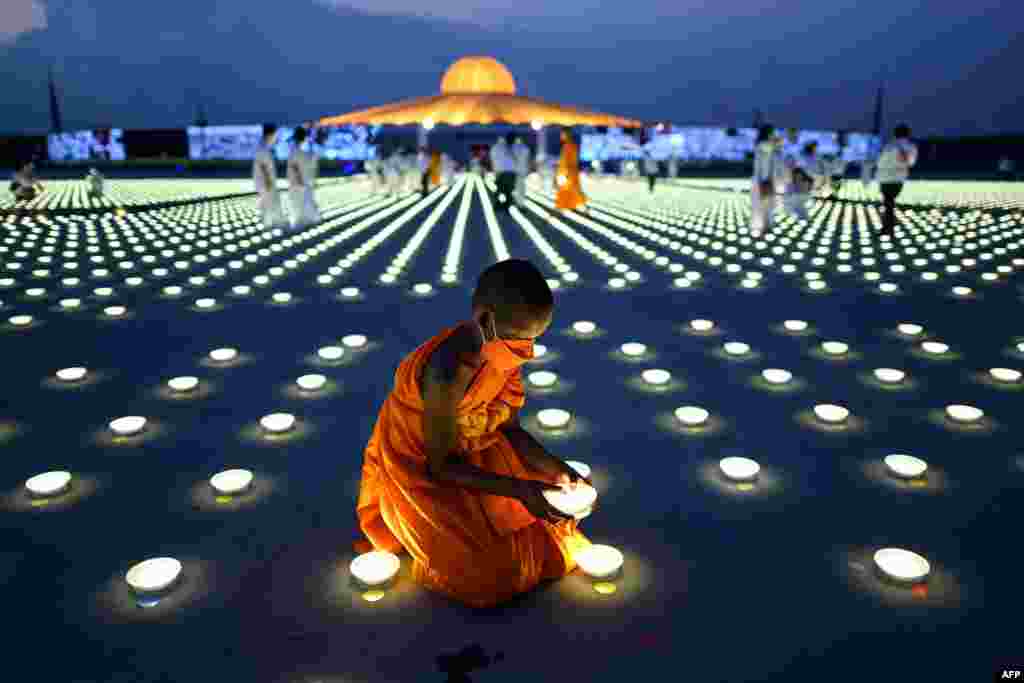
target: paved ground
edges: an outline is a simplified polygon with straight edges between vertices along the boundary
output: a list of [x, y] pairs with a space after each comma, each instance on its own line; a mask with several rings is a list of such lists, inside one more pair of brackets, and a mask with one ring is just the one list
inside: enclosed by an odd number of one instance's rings
[[[363, 180], [346, 180], [322, 190], [323, 226], [257, 243], [253, 199], [235, 198], [102, 218], [3, 218], [2, 317], [34, 316], [27, 327], [5, 322], [0, 341], [6, 360], [0, 430], [0, 580], [10, 623], [4, 649], [11, 678], [61, 682], [196, 681], [343, 682], [442, 681], [435, 658], [477, 642], [494, 662], [472, 675], [472, 681], [614, 681], [655, 676], [688, 681], [989, 680], [998, 662], [1022, 662], [1019, 520], [1024, 512], [1023, 387], [987, 378], [989, 368], [1024, 369], [1021, 281], [1022, 195], [1008, 186], [922, 185], [895, 241], [879, 241], [869, 194], [816, 205], [811, 227], [788, 218], [764, 242], [748, 241], [746, 196], [681, 182], [648, 195], [643, 184], [590, 180], [585, 189], [595, 201], [589, 215], [555, 218], [542, 194], [521, 214], [492, 219], [477, 180], [429, 196], [390, 200], [372, 196]], [[561, 284], [543, 367], [560, 375], [557, 389], [531, 392], [525, 414], [561, 406], [577, 418], [566, 436], [542, 436], [556, 455], [592, 465], [602, 505], [582, 526], [591, 539], [621, 549], [626, 564], [612, 594], [599, 594], [584, 575], [572, 575], [497, 610], [473, 612], [414, 586], [406, 556], [397, 585], [372, 603], [348, 582], [362, 449], [400, 357], [438, 330], [467, 316], [474, 277], [503, 252], [532, 259]], [[184, 582], [155, 607], [138, 607], [122, 578], [132, 564], [154, 556], [175, 556], [184, 563]], [[931, 563], [929, 581], [913, 589], [887, 585], [873, 571], [872, 553], [888, 545], [915, 550]], [[206, 479], [232, 466], [256, 473], [254, 491], [238, 500], [217, 503]], [[30, 500], [22, 483], [35, 473], [64, 469], [75, 476], [70, 492], [46, 502]], [[716, 464], [728, 454], [754, 458], [763, 469], [750, 491], [725, 482]], [[886, 475], [881, 459], [896, 452], [927, 460], [928, 477], [908, 485]], [[366, 334], [370, 343], [332, 366], [316, 359], [316, 350], [351, 334]], [[295, 434], [270, 442], [259, 434], [258, 418], [281, 410], [298, 416]], [[144, 436], [114, 442], [105, 425], [126, 414], [150, 419]], [[672, 411], [683, 404], [705, 407], [712, 426], [692, 432], [677, 427]], [[808, 411], [830, 402], [852, 412], [846, 427], [826, 430]], [[981, 425], [958, 427], [941, 414], [952, 403], [984, 409]], [[187, 374], [202, 380], [192, 399], [170, 397], [165, 382]], [[326, 374], [328, 389], [307, 398], [292, 388], [298, 375]], [[378, 279], [410, 241], [419, 245], [392, 284]], [[757, 378], [764, 368], [789, 369], [792, 388], [776, 390]], [[54, 371], [79, 364], [92, 371], [84, 383], [61, 387]], [[643, 386], [640, 372], [667, 368], [674, 380], [660, 391]], [[903, 369], [909, 379], [892, 389], [872, 378], [873, 368]], [[240, 362], [218, 367], [205, 354], [225, 345], [240, 350]], [[648, 344], [648, 356], [632, 361], [617, 350], [629, 340]], [[752, 353], [735, 360], [721, 350], [728, 340], [748, 343]], [[819, 349], [824, 340], [849, 344], [846, 356], [831, 359]], [[446, 254], [459, 266], [455, 284], [439, 279]], [[925, 339], [947, 343], [949, 352], [931, 357], [918, 346]], [[596, 322], [599, 332], [584, 338], [570, 330], [580, 319]], [[788, 318], [808, 321], [806, 334], [789, 334], [779, 326]], [[65, 261], [78, 263], [79, 284], [63, 284]], [[901, 322], [924, 326], [917, 340], [895, 332]], [[316, 279], [347, 256], [346, 269], [327, 283]], [[690, 331], [694, 318], [717, 323], [710, 335]], [[450, 245], [467, 205], [461, 252]], [[561, 258], [580, 277], [574, 284], [556, 270]], [[762, 274], [757, 288], [739, 284], [750, 271]], [[103, 313], [111, 304], [128, 308], [119, 319]], [[433, 283], [431, 295], [415, 295], [413, 284]], [[274, 291], [293, 294], [289, 304], [272, 303]], [[348, 285], [362, 288], [355, 300], [339, 296]], [[207, 296], [217, 301], [207, 312], [193, 302]], [[87, 239], [89, 225], [99, 226], [93, 252]], [[184, 288], [178, 297], [161, 293], [168, 284]], [[825, 288], [807, 287], [814, 272]]]

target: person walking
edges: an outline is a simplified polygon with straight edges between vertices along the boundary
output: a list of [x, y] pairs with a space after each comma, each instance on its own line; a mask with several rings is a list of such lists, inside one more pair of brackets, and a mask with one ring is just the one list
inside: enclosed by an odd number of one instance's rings
[[772, 126], [764, 125], [759, 129], [755, 144], [754, 168], [752, 182], [752, 209], [751, 234], [758, 237], [763, 231], [772, 227], [772, 217], [776, 202], [776, 179], [782, 172], [782, 162], [778, 151], [779, 145]]
[[521, 208], [525, 205], [526, 198], [527, 180], [531, 170], [532, 161], [530, 149], [522, 138], [517, 138], [512, 149], [512, 155], [514, 160], [515, 172], [515, 187], [514, 196], [515, 204]]
[[817, 143], [812, 141], [805, 144], [801, 152], [786, 159], [787, 181], [784, 200], [785, 209], [805, 222], [809, 220], [807, 205], [816, 180], [818, 164], [816, 156]]
[[281, 205], [276, 185], [277, 181], [276, 168], [272, 150], [277, 138], [278, 130], [276, 125], [267, 123], [263, 125], [262, 141], [256, 152], [253, 165], [253, 176], [258, 196], [258, 206], [265, 226], [269, 228], [279, 227], [286, 224]]
[[496, 177], [498, 210], [507, 211], [514, 197], [516, 183], [515, 162], [509, 143], [513, 141], [514, 137], [510, 134], [505, 138], [499, 138], [496, 144], [491, 149], [491, 160]]
[[571, 131], [568, 127], [563, 127], [561, 134], [561, 155], [559, 159], [557, 171], [557, 192], [555, 200], [556, 208], [564, 211], [585, 208], [587, 198], [582, 192], [579, 170], [579, 148], [573, 139]]
[[907, 125], [902, 124], [894, 128], [892, 138], [883, 148], [877, 164], [877, 178], [883, 201], [883, 222], [881, 234], [893, 235], [896, 223], [895, 211], [897, 198], [909, 176], [910, 170], [917, 162], [918, 154], [917, 146], [910, 140], [911, 130]]
[[309, 135], [304, 127], [297, 127], [293, 134], [294, 145], [287, 166], [287, 177], [289, 185], [289, 196], [292, 213], [292, 228], [299, 229], [315, 224], [320, 221], [320, 213], [315, 201], [314, 190], [318, 163], [316, 157], [310, 152], [303, 149], [303, 145]]
[[659, 170], [659, 162], [655, 159], [651, 150], [648, 149], [644, 151], [644, 172], [648, 181], [649, 192], [653, 193]]
[[90, 198], [97, 200], [102, 199], [104, 192], [104, 176], [95, 168], [91, 168], [88, 173], [87, 177], [88, 187], [88, 194]]

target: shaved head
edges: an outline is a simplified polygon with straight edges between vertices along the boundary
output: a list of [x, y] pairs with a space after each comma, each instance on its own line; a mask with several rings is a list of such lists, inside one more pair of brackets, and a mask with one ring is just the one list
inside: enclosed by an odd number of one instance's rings
[[537, 329], [546, 328], [550, 321], [554, 303], [552, 292], [542, 273], [531, 262], [521, 259], [510, 259], [493, 264], [480, 275], [472, 300], [474, 311], [491, 311], [500, 326], [511, 332], [522, 332], [524, 336], [534, 336]]

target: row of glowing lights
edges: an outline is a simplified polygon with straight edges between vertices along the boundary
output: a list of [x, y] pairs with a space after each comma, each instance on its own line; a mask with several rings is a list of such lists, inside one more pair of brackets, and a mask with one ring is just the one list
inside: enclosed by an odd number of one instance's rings
[[[426, 219], [390, 263], [385, 272], [379, 278], [381, 282], [391, 283], [401, 276], [403, 270], [410, 262], [442, 215], [453, 202], [464, 185], [463, 198], [463, 204], [467, 202], [467, 197], [471, 197], [473, 186], [464, 179], [460, 179], [446, 194], [440, 203], [434, 208]], [[454, 282], [456, 271], [449, 270], [447, 266], [442, 270], [442, 280], [446, 282]], [[425, 292], [415, 293], [429, 293], [429, 289]]]
[[[184, 179], [161, 181], [146, 179], [106, 179], [105, 185], [104, 199], [113, 199], [118, 205], [129, 206], [147, 203], [211, 198], [209, 185], [216, 184], [218, 191], [226, 195], [251, 189], [251, 181], [225, 180], [203, 180], [205, 187], [199, 188], [195, 181]], [[93, 207], [83, 193], [88, 187], [80, 180], [69, 181], [51, 180], [46, 183], [44, 193], [31, 205], [36, 206], [44, 204], [49, 208], [76, 208], [89, 209]]]

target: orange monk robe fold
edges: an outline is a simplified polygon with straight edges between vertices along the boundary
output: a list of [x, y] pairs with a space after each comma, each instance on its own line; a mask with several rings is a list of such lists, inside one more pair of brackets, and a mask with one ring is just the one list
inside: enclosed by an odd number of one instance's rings
[[428, 171], [430, 182], [433, 186], [438, 186], [441, 182], [441, 154], [438, 152], [434, 152], [431, 156], [428, 168]]
[[[458, 328], [451, 328], [436, 336], [405, 358], [396, 371], [394, 387], [384, 403], [364, 455], [357, 514], [360, 527], [375, 549], [399, 552], [404, 548], [413, 559], [413, 578], [425, 587], [475, 607], [494, 606], [534, 587], [542, 580], [560, 578], [575, 569], [574, 553], [591, 543], [578, 531], [575, 519], [554, 525], [531, 515], [519, 501], [433, 481], [428, 477], [424, 435], [421, 420], [423, 409], [418, 377], [432, 351]], [[498, 428], [526, 401], [519, 369], [503, 374], [476, 357], [463, 360], [478, 369], [457, 412], [458, 448], [470, 464], [500, 475], [533, 479], [544, 478], [528, 468]]]
[[573, 141], [563, 141], [557, 173], [559, 185], [555, 200], [556, 207], [560, 209], [571, 210], [578, 208], [586, 203], [586, 197], [582, 193], [579, 174], [578, 148]]

